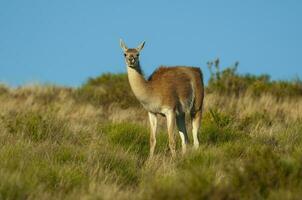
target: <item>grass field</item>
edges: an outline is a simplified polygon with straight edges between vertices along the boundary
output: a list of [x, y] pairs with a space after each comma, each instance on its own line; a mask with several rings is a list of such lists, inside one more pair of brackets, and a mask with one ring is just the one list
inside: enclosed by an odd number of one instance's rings
[[[0, 199], [200, 199], [301, 199], [302, 193], [302, 96], [277, 98], [273, 94], [265, 93], [255, 96], [247, 93], [243, 95], [229, 95], [213, 92], [206, 94], [202, 126], [199, 132], [200, 146], [198, 150], [189, 149], [186, 155], [181, 156], [180, 139], [176, 134], [178, 155], [177, 159], [172, 160], [169, 150], [164, 118], [161, 118], [155, 157], [153, 160], [148, 160], [149, 142], [149, 126], [146, 113], [131, 96], [131, 91], [127, 94], [121, 90], [113, 91], [121, 98], [124, 94], [126, 99], [131, 99], [129, 104], [109, 94], [105, 87], [99, 87], [98, 91], [86, 85], [79, 89], [45, 85], [26, 86], [14, 89], [1, 85], [0, 93]], [[124, 80], [123, 75], [117, 78]]]

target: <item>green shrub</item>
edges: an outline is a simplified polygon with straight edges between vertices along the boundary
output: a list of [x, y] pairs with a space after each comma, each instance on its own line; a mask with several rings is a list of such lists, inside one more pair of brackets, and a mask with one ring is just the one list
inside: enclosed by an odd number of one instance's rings
[[67, 121], [57, 118], [53, 113], [49, 112], [44, 112], [46, 113], [35, 111], [26, 111], [22, 112], [11, 112], [6, 115], [0, 117], [9, 133], [21, 137], [29, 139], [35, 142], [43, 141], [49, 139], [54, 142], [59, 143], [65, 138], [66, 138], [70, 135], [67, 124]]
[[9, 88], [5, 85], [0, 83], [0, 96], [3, 95], [7, 94], [8, 92], [9, 94]]
[[273, 119], [269, 116], [268, 112], [264, 110], [265, 111], [259, 112], [254, 112], [246, 116], [242, 119], [237, 119], [237, 127], [239, 130], [246, 131], [250, 131], [250, 128], [254, 128], [257, 124], [258, 127], [261, 123], [262, 126], [269, 127], [273, 125], [274, 120], [276, 121], [276, 119]]
[[[257, 97], [263, 94], [270, 94], [278, 98], [289, 97], [293, 97], [302, 96], [302, 81], [298, 79], [290, 81], [272, 81], [268, 75], [254, 75], [246, 74], [244, 75], [238, 74], [237, 70], [240, 62], [236, 62], [233, 66], [228, 67], [221, 71], [220, 68], [220, 62], [217, 58], [214, 62], [208, 62], [208, 67], [210, 71], [210, 78], [208, 83], [207, 92], [216, 92], [220, 94], [229, 95], [233, 95], [238, 96], [247, 93]], [[213, 68], [215, 68], [215, 72], [214, 73]]]
[[139, 167], [139, 163], [137, 160], [133, 159], [133, 157], [128, 154], [124, 153], [118, 153], [117, 149], [113, 148], [112, 149], [104, 151], [100, 151], [99, 160], [100, 158], [100, 164], [103, 170], [109, 173], [111, 177], [110, 178], [122, 185], [126, 186], [129, 185], [133, 186], [134, 185], [138, 184], [140, 173]]
[[132, 92], [129, 84], [128, 79], [126, 74], [104, 74], [96, 78], [91, 78], [84, 84], [80, 88], [75, 91], [74, 96], [77, 101], [82, 102], [89, 102], [95, 105], [102, 105], [107, 106], [114, 103], [119, 105], [123, 108], [131, 107], [135, 107], [139, 105], [139, 104]]
[[230, 192], [234, 192], [234, 198], [241, 199], [244, 197], [254, 199], [263, 199], [268, 198], [269, 194], [273, 191], [277, 191], [281, 188], [287, 188], [289, 191], [293, 188], [301, 187], [302, 179], [302, 175], [301, 160], [282, 158], [271, 149], [266, 146], [255, 146], [252, 148], [248, 148], [246, 159], [243, 160], [243, 164], [239, 166], [231, 166], [226, 166], [230, 168]]
[[127, 123], [111, 123], [105, 125], [101, 127], [101, 131], [108, 137], [111, 142], [117, 145], [123, 146], [122, 147], [127, 151], [129, 150], [138, 154], [142, 156], [143, 157], [147, 157], [147, 156], [149, 152], [149, 130], [144, 127], [135, 124]]
[[210, 109], [209, 112], [204, 113], [202, 124], [201, 128], [200, 139], [202, 143], [218, 145], [222, 143], [225, 143], [229, 142], [234, 141], [243, 137], [242, 133], [234, 130], [234, 119], [229, 115], [225, 113], [220, 112], [216, 109]]

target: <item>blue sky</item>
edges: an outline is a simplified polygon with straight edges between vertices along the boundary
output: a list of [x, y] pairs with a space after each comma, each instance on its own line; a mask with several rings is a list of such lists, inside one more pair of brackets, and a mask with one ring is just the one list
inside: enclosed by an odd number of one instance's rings
[[144, 40], [146, 44], [141, 56], [141, 65], [148, 76], [158, 65], [191, 65], [201, 67], [207, 79], [210, 74], [206, 66], [206, 62], [219, 56], [223, 67], [231, 65], [236, 61], [240, 61], [239, 72], [244, 73], [260, 74], [264, 73], [269, 74], [275, 79], [290, 79], [298, 76], [302, 77], [302, 1], [296, 0], [253, 0], [248, 1], [230, 0], [226, 1], [222, 0], [176, 0], [172, 1], [156, 0], [149, 1], [137, 0], [37, 0], [0, 0], [0, 81], [13, 86], [31, 83], [51, 83], [70, 86], [79, 86], [89, 77], [94, 77], [106, 72], [126, 72], [121, 50], [119, 46], [119, 38], [123, 38], [129, 47], [134, 47]]

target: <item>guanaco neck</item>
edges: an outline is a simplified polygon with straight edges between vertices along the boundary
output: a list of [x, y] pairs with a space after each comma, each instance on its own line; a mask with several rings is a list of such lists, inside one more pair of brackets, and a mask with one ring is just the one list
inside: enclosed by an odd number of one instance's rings
[[151, 100], [152, 95], [152, 91], [148, 83], [145, 79], [140, 66], [139, 62], [138, 62], [136, 67], [133, 67], [127, 66], [128, 78], [130, 85], [131, 88], [134, 94], [139, 101], [144, 104]]

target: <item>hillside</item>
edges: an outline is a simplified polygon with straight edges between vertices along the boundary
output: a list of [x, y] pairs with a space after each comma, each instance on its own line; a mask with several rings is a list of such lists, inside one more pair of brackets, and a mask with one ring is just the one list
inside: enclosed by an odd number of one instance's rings
[[[300, 199], [302, 195], [302, 86], [301, 81], [271, 81], [268, 76], [239, 75], [234, 67], [221, 71], [217, 67], [211, 78], [206, 90], [204, 114], [199, 134], [201, 146], [197, 151], [191, 150], [183, 157], [180, 153], [180, 137], [176, 135], [179, 158], [172, 160], [169, 151], [164, 119], [161, 117], [160, 127], [154, 160], [147, 160], [149, 148], [149, 127], [147, 114], [137, 102], [130, 90], [125, 74], [106, 74], [89, 80], [79, 88], [70, 88], [48, 85], [35, 85], [19, 87], [14, 89], [4, 85], [0, 85], [0, 199], [185, 199], [248, 199]], [[215, 65], [209, 63], [210, 68]]]

